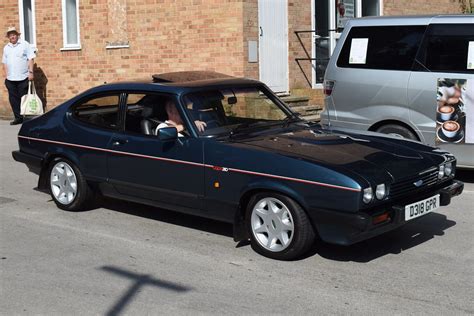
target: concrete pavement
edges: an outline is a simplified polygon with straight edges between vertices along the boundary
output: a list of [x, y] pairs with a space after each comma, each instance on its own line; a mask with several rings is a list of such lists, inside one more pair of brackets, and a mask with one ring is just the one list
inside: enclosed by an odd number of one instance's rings
[[474, 313], [474, 206], [474, 172], [462, 172], [459, 177], [466, 181], [465, 194], [452, 200], [452, 204], [411, 223], [396, 231], [350, 247], [342, 247], [320, 244], [304, 259], [292, 262], [280, 262], [259, 256], [246, 244], [238, 246], [232, 240], [232, 227], [226, 224], [135, 204], [108, 200], [99, 208], [85, 212], [72, 213], [59, 210], [48, 195], [35, 190], [38, 178], [11, 158], [11, 151], [17, 149], [16, 135], [20, 126], [9, 126], [7, 121], [0, 122], [0, 315], [43, 315], [192, 314], [365, 314], [415, 314], [458, 315]]

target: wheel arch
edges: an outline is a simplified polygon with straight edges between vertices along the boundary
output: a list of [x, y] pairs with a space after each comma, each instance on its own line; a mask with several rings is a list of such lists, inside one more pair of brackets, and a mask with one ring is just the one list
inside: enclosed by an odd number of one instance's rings
[[420, 142], [421, 138], [420, 135], [416, 129], [409, 124], [406, 123], [399, 120], [389, 119], [387, 120], [383, 120], [376, 123], [371, 126], [370, 126], [368, 130], [374, 132], [379, 128], [385, 125], [390, 125], [390, 124], [402, 126], [402, 127], [406, 128], [412, 132], [417, 138]]
[[[240, 197], [239, 204], [234, 216], [233, 227], [233, 237], [236, 242], [248, 239], [249, 235], [245, 225], [245, 215], [248, 203], [250, 202], [251, 197], [258, 193], [265, 192], [275, 193], [284, 195], [292, 199], [301, 206], [304, 211], [309, 216], [307, 212], [307, 206], [302, 196], [300, 195], [293, 189], [280, 183], [276, 183], [272, 181], [264, 181], [262, 182], [258, 182], [248, 185], [242, 192]], [[315, 232], [317, 231], [313, 224], [311, 223]]]
[[62, 158], [66, 159], [72, 162], [77, 165], [77, 161], [75, 159], [71, 159], [71, 157], [64, 152], [60, 151], [62, 152], [49, 152], [45, 154], [40, 174], [38, 181], [38, 189], [43, 190], [47, 190], [48, 188], [48, 173], [50, 166], [51, 162], [55, 160], [55, 159]]

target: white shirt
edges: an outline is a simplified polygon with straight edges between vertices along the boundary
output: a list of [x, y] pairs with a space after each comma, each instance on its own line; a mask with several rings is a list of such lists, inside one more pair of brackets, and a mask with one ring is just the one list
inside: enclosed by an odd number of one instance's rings
[[[157, 127], [155, 131], [155, 135], [158, 135], [159, 129], [167, 127], [175, 127], [174, 125], [170, 124], [168, 120], [167, 120], [164, 122], [160, 123]], [[184, 137], [184, 135], [182, 133], [178, 132], [178, 137]]]
[[4, 47], [3, 52], [2, 63], [7, 65], [7, 79], [11, 81], [20, 81], [25, 80], [28, 76], [28, 61], [36, 57], [35, 53], [28, 42], [24, 40], [18, 39], [16, 44], [9, 43]]

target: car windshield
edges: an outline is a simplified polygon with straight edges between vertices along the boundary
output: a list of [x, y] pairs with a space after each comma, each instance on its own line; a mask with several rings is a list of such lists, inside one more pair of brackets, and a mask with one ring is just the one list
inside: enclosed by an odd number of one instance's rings
[[[270, 93], [258, 87], [233, 87], [231, 88], [201, 91], [189, 94], [184, 97], [185, 106], [190, 117], [197, 127], [200, 134], [206, 136], [215, 135], [243, 133], [270, 126], [285, 124], [297, 117], [281, 107]], [[205, 122], [205, 128], [199, 128], [199, 125], [204, 125], [200, 122]]]

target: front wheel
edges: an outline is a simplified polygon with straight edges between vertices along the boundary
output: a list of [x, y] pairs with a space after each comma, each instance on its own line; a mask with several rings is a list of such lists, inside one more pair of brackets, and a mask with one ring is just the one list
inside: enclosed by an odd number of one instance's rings
[[54, 201], [59, 208], [70, 211], [77, 211], [85, 209], [91, 199], [92, 194], [90, 189], [81, 172], [73, 163], [66, 159], [62, 158], [58, 158], [51, 163], [49, 171], [50, 193]]
[[314, 241], [315, 235], [314, 231], [306, 214], [299, 204], [290, 198], [280, 194], [267, 192], [269, 193], [260, 193], [253, 196], [250, 201], [247, 209], [246, 220], [250, 235], [252, 248], [257, 252], [267, 257], [282, 260], [289, 260], [294, 259], [304, 254], [310, 248]]

